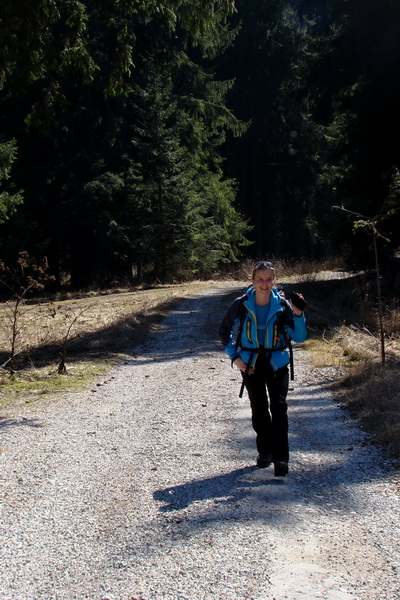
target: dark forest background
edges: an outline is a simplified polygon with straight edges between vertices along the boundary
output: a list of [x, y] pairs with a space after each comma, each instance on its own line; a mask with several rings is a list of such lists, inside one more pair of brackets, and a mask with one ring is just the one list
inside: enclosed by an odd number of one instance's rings
[[2, 0], [0, 11], [0, 260], [11, 265], [22, 250], [37, 260], [47, 257], [55, 287], [68, 286], [75, 289], [158, 280], [163, 282], [209, 276], [228, 270], [242, 259], [275, 257], [314, 260], [341, 257], [350, 268], [372, 264], [370, 227], [379, 234], [379, 253], [387, 265], [400, 246], [400, 6], [397, 0], [245, 0], [191, 0]]

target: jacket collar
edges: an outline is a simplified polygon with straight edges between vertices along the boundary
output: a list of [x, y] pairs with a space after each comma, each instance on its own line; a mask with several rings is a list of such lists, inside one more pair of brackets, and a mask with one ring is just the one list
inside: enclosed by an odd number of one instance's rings
[[[271, 289], [270, 304], [269, 318], [275, 313], [283, 310], [281, 304], [282, 299], [279, 293], [275, 287]], [[250, 286], [247, 291], [248, 299], [244, 301], [244, 305], [250, 310], [254, 313], [256, 308], [255, 301], [255, 290], [253, 286]]]

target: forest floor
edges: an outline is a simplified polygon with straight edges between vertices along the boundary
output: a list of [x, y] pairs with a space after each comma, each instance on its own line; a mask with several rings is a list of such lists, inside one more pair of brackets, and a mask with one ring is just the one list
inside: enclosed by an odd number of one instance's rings
[[34, 396], [30, 402], [2, 402], [0, 420], [1, 549], [0, 598], [8, 600], [399, 600], [400, 512], [399, 474], [381, 450], [372, 445], [357, 421], [335, 401], [330, 388], [340, 375], [340, 366], [314, 367], [309, 354], [297, 346], [295, 353], [295, 377], [289, 395], [291, 461], [288, 478], [275, 478], [272, 470], [254, 467], [256, 454], [247, 398], [238, 398], [240, 374], [232, 369], [215, 335], [229, 298], [242, 290], [232, 283], [218, 284], [179, 301], [155, 326], [145, 342], [127, 349], [121, 362], [113, 366], [86, 389]]

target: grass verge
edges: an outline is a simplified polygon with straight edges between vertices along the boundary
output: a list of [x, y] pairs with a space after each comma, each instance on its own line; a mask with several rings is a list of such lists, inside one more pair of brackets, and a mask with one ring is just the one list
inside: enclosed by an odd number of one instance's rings
[[[184, 298], [212, 286], [216, 282], [193, 282], [184, 284], [100, 295], [92, 294], [82, 298], [75, 298], [39, 304], [26, 305], [19, 324], [19, 351], [13, 375], [3, 369], [0, 373], [0, 407], [10, 407], [56, 397], [89, 387], [94, 380], [106, 374], [112, 365], [130, 356], [129, 352], [142, 343], [169, 310]], [[305, 268], [303, 263], [301, 272], [284, 265], [276, 270], [283, 288], [302, 292], [308, 301], [307, 314], [309, 338], [304, 347], [310, 354], [314, 366], [320, 369], [336, 367], [337, 379], [331, 386], [332, 392], [338, 402], [360, 420], [373, 441], [381, 445], [387, 456], [400, 464], [400, 309], [387, 293], [384, 320], [386, 351], [386, 364], [381, 364], [376, 308], [372, 300], [375, 296], [369, 276], [364, 273], [353, 275], [340, 271], [326, 273], [328, 265]], [[9, 354], [10, 334], [9, 306], [4, 304], [0, 306], [0, 364], [4, 364]], [[60, 353], [64, 343], [66, 354], [66, 373], [58, 374]], [[238, 293], [228, 294], [221, 302], [221, 312]], [[237, 275], [239, 288], [250, 273], [248, 269]], [[210, 332], [216, 334], [216, 323], [210, 323]], [[67, 335], [68, 328], [73, 321], [73, 326]]]
[[[78, 391], [91, 385], [95, 379], [105, 375], [112, 365], [130, 356], [133, 349], [143, 343], [167, 312], [185, 297], [199, 292], [211, 286], [213, 282], [193, 282], [185, 285], [160, 286], [156, 288], [99, 295], [89, 295], [85, 297], [25, 305], [18, 320], [17, 353], [12, 369], [2, 368], [0, 374], [0, 406], [9, 407], [39, 401], [50, 396]], [[10, 353], [11, 317], [9, 304], [0, 304], [0, 364], [7, 363]], [[66, 367], [64, 373], [59, 374], [60, 356], [65, 353]]]
[[378, 326], [377, 308], [372, 300], [375, 296], [365, 273], [342, 279], [304, 281], [296, 285], [296, 289], [303, 292], [309, 302], [307, 313], [309, 328], [309, 339], [304, 346], [310, 353], [313, 365], [318, 368], [336, 368], [337, 380], [331, 384], [332, 393], [339, 404], [348, 409], [353, 416], [358, 419], [373, 442], [379, 445], [387, 458], [392, 460], [399, 467], [400, 463], [400, 311], [388, 293], [385, 300], [384, 326], [385, 330], [385, 364], [381, 363], [381, 350]]

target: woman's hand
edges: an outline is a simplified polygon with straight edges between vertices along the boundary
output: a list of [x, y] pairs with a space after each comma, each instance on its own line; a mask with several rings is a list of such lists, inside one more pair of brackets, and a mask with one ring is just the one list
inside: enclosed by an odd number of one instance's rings
[[[247, 366], [245, 362], [239, 357], [233, 361], [233, 363], [242, 373], [246, 372]], [[247, 372], [250, 375], [254, 373], [254, 369], [253, 368], [249, 368]]]
[[[293, 300], [289, 299], [290, 305], [293, 311], [296, 316], [301, 316], [303, 313], [303, 311], [295, 306], [292, 301]], [[300, 293], [298, 293], [298, 296], [304, 300], [304, 296]]]

